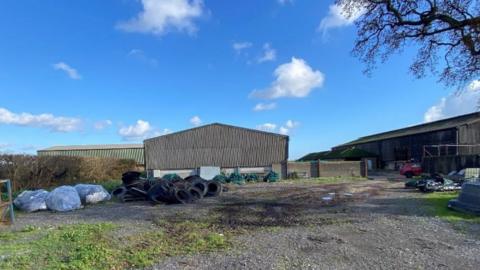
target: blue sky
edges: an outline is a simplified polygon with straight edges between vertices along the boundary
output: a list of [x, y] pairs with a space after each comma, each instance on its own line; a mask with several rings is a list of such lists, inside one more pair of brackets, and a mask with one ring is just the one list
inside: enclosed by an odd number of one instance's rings
[[411, 48], [380, 65], [369, 78], [362, 73], [364, 65], [350, 55], [355, 38], [354, 18], [346, 19], [336, 11], [333, 1], [263, 0], [226, 1], [222, 0], [142, 0], [64, 1], [4, 0], [0, 5], [0, 151], [34, 153], [36, 149], [54, 145], [138, 142], [145, 138], [185, 129], [198, 125], [217, 122], [284, 133], [291, 136], [290, 157], [295, 158], [312, 151], [320, 151], [362, 136], [475, 110], [478, 85], [472, 83], [470, 97], [457, 97], [431, 77], [417, 80], [407, 71], [416, 48]]

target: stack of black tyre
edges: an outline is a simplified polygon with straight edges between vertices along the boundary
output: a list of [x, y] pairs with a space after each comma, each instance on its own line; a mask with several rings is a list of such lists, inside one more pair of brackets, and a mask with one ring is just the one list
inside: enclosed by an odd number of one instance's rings
[[142, 178], [140, 172], [127, 172], [122, 175], [122, 185], [114, 190], [111, 194], [123, 202], [138, 201], [149, 201], [155, 204], [161, 203], [172, 204], [182, 204], [193, 203], [205, 197], [212, 197], [219, 196], [222, 192], [223, 188], [221, 183], [217, 181], [208, 181], [203, 179], [199, 176], [190, 176], [184, 179], [177, 177], [174, 179], [157, 179], [149, 180]]

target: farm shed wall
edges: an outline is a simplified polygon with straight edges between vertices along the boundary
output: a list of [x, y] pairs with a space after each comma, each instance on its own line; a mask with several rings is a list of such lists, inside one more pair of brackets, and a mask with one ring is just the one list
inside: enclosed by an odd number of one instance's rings
[[459, 155], [455, 156], [451, 156], [427, 157], [424, 158], [422, 162], [422, 168], [424, 172], [429, 173], [440, 173], [447, 174], [450, 172], [455, 170], [458, 171], [465, 168], [473, 168], [480, 167], [480, 155]]
[[[345, 149], [353, 146], [363, 150], [371, 152], [379, 156], [379, 166], [396, 169], [407, 160], [413, 159], [421, 161], [424, 153], [424, 146], [437, 145], [480, 145], [480, 113], [472, 113], [438, 121], [392, 131], [377, 134], [360, 138], [356, 140], [333, 148], [335, 150]], [[465, 155], [480, 154], [480, 147], [442, 147], [432, 150], [434, 155], [446, 156]]]
[[[458, 144], [463, 145], [480, 145], [480, 121], [475, 122], [459, 126], [458, 129]], [[465, 155], [480, 154], [480, 147], [476, 146], [470, 147], [459, 147], [459, 155]]]
[[147, 170], [172, 170], [197, 168], [203, 166], [214, 166], [224, 168], [249, 167], [270, 167], [275, 163], [280, 163], [288, 160], [288, 136], [237, 127], [221, 124], [212, 124], [150, 139], [144, 141], [145, 148], [146, 166]]
[[330, 177], [368, 177], [368, 170], [364, 161], [314, 161], [312, 162], [291, 162], [274, 164], [272, 167], [275, 172], [279, 173], [282, 179], [288, 178], [292, 173], [296, 173], [297, 176], [301, 178]]
[[364, 150], [377, 154], [382, 162], [403, 161], [413, 159], [421, 161], [423, 154], [423, 146], [426, 145], [451, 144], [456, 144], [457, 138], [457, 132], [455, 128], [450, 129], [431, 132], [411, 135], [402, 137], [394, 138], [361, 144], [354, 146]]

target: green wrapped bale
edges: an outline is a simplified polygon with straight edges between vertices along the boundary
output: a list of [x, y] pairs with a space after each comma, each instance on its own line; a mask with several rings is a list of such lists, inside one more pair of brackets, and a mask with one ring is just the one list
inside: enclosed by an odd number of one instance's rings
[[178, 175], [174, 173], [172, 174], [167, 174], [162, 177], [162, 179], [169, 182], [181, 181], [184, 179], [182, 178]]
[[248, 174], [245, 176], [245, 180], [248, 182], [258, 182], [259, 178], [257, 174], [255, 174], [251, 173], [253, 174]]
[[234, 172], [229, 176], [229, 180], [230, 182], [238, 185], [242, 185], [245, 184], [245, 179], [240, 173], [236, 172]]
[[264, 182], [276, 182], [280, 180], [279, 175], [279, 174], [273, 171], [271, 171], [263, 178]]
[[220, 175], [216, 175], [213, 179], [213, 181], [216, 181], [221, 183], [225, 183], [229, 182], [228, 176], [227, 178], [224, 174], [218, 174]]

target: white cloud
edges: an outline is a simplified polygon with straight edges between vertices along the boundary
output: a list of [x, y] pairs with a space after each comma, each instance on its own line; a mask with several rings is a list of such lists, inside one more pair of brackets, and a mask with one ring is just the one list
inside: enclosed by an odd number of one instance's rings
[[476, 80], [471, 82], [469, 86], [461, 92], [457, 93], [450, 94], [449, 96], [441, 98], [439, 102], [427, 110], [424, 115], [424, 122], [430, 122], [473, 112], [478, 111], [479, 102], [480, 98], [480, 80]]
[[59, 62], [55, 64], [53, 64], [53, 68], [56, 70], [60, 70], [65, 72], [71, 79], [77, 80], [81, 79], [81, 75], [79, 74], [77, 70], [67, 64], [63, 62]]
[[158, 60], [152, 57], [147, 56], [143, 50], [137, 49], [133, 49], [126, 55], [129, 57], [133, 59], [135, 59], [141, 62], [143, 62], [155, 67], [158, 66]]
[[299, 125], [299, 123], [295, 121], [289, 120], [288, 120], [285, 125], [288, 129], [292, 129], [298, 127]]
[[167, 128], [164, 129], [160, 131], [161, 130], [156, 130], [152, 132], [147, 136], [145, 137], [156, 137], [170, 134], [171, 132], [172, 134], [172, 130], [171, 130]]
[[258, 63], [262, 63], [268, 61], [274, 61], [276, 58], [276, 50], [272, 48], [270, 43], [265, 43], [263, 47], [263, 55], [258, 59]]
[[132, 141], [144, 139], [151, 136], [152, 135], [153, 129], [150, 124], [149, 122], [142, 120], [138, 120], [135, 125], [125, 126], [120, 128], [119, 131], [119, 135], [125, 140]]
[[285, 126], [281, 126], [279, 129], [279, 133], [283, 135], [288, 135], [289, 131], [289, 129], [284, 127]]
[[288, 120], [284, 125], [280, 127], [279, 132], [280, 134], [287, 135], [291, 133], [291, 129], [292, 130], [296, 128], [300, 125], [300, 123], [292, 120]]
[[277, 132], [283, 135], [289, 135], [293, 129], [297, 128], [300, 124], [299, 122], [291, 120], [289, 120], [285, 122], [285, 124], [278, 127], [278, 125], [273, 123], [268, 123], [262, 124], [257, 126], [256, 129], [269, 132]]
[[271, 85], [268, 89], [262, 90], [255, 90], [249, 95], [252, 97], [271, 99], [286, 97], [302, 98], [308, 96], [313, 89], [324, 86], [323, 85], [325, 78], [324, 74], [317, 70], [313, 70], [303, 59], [299, 59], [292, 57], [291, 62], [283, 64], [276, 68], [274, 75], [276, 76], [276, 80]]
[[194, 33], [197, 29], [194, 23], [194, 19], [201, 17], [204, 12], [203, 0], [142, 0], [143, 10], [134, 18], [133, 18], [128, 21], [119, 23], [116, 28], [129, 32], [149, 33], [160, 36], [171, 30], [175, 30], [180, 32], [184, 31], [188, 33]]
[[199, 116], [195, 116], [190, 119], [190, 123], [194, 126], [200, 126], [202, 123], [202, 121], [200, 117]]
[[80, 130], [81, 128], [82, 121], [78, 118], [55, 116], [52, 114], [47, 113], [35, 115], [30, 113], [14, 113], [4, 108], [0, 108], [0, 124], [4, 124], [45, 128], [58, 132], [70, 132]]
[[103, 121], [98, 121], [94, 123], [94, 128], [97, 130], [102, 130], [112, 125], [113, 124], [111, 120], [101, 120]]
[[272, 110], [276, 108], [276, 103], [259, 103], [252, 109], [255, 111], [261, 111]]
[[241, 53], [241, 51], [242, 51], [249, 48], [253, 46], [254, 45], [250, 42], [243, 41], [245, 42], [234, 42], [232, 46], [232, 47], [237, 53]]
[[327, 16], [321, 20], [320, 24], [318, 27], [318, 31], [322, 32], [325, 35], [330, 29], [343, 27], [351, 25], [360, 17], [364, 14], [365, 10], [359, 7], [352, 7], [353, 11], [351, 14], [347, 14], [344, 10], [343, 7], [336, 4], [329, 5], [329, 12]]
[[255, 128], [262, 131], [272, 132], [275, 132], [276, 130], [277, 125], [272, 123], [266, 123], [259, 125]]

